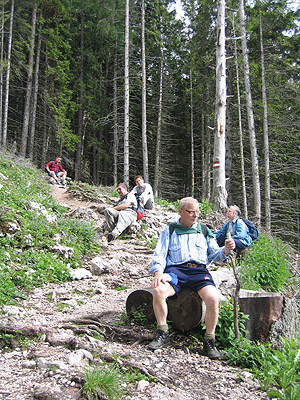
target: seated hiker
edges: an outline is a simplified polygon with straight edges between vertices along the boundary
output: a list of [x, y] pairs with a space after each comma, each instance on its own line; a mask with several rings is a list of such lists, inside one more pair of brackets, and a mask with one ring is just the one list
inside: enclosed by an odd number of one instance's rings
[[63, 186], [67, 182], [65, 182], [67, 174], [66, 170], [62, 168], [61, 164], [61, 158], [59, 157], [57, 157], [55, 161], [51, 161], [45, 165], [46, 170], [48, 173], [48, 175], [55, 179], [55, 180], [58, 185], [59, 181], [59, 178], [61, 178], [61, 182]]
[[128, 192], [128, 187], [126, 183], [120, 183], [117, 188], [117, 191], [121, 198], [118, 203], [114, 207], [106, 208], [104, 211], [105, 218], [110, 232], [107, 237], [107, 239], [109, 242], [113, 240], [117, 237], [128, 227], [136, 220], [137, 216], [136, 212], [137, 206], [136, 198], [133, 194]]
[[141, 197], [143, 200], [143, 204], [145, 209], [152, 210], [154, 205], [154, 197], [152, 188], [150, 184], [149, 183], [145, 183], [143, 177], [140, 175], [138, 175], [134, 178], [136, 185], [132, 190], [131, 193]]
[[166, 299], [173, 296], [178, 296], [180, 290], [187, 286], [195, 290], [206, 305], [206, 312], [205, 317], [206, 331], [204, 337], [203, 350], [205, 355], [212, 359], [220, 359], [220, 354], [215, 345], [215, 330], [218, 319], [218, 307], [219, 301], [218, 292], [212, 277], [206, 267], [210, 261], [219, 260], [223, 261], [227, 259], [230, 251], [234, 246], [234, 241], [230, 239], [225, 241], [225, 247], [219, 247], [211, 231], [204, 225], [198, 224], [198, 217], [200, 213], [198, 201], [190, 196], [179, 201], [179, 213], [180, 217], [178, 221], [167, 226], [162, 232], [158, 240], [149, 272], [155, 275], [152, 282], [153, 294], [153, 308], [157, 323], [157, 330], [155, 338], [147, 347], [153, 351], [168, 344], [170, 340], [167, 322], [168, 309]]
[[234, 251], [239, 252], [249, 247], [252, 243], [252, 238], [250, 234], [249, 229], [241, 217], [240, 219], [241, 213], [240, 208], [235, 205], [231, 205], [227, 210], [227, 216], [229, 220], [221, 229], [214, 233], [216, 239], [219, 245], [219, 246], [223, 246], [228, 233], [229, 231], [235, 243], [235, 247]]

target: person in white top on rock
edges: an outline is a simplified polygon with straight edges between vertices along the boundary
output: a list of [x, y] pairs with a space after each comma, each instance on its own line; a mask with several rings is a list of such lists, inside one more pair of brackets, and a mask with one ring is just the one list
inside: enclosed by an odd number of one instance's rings
[[144, 208], [148, 210], [152, 210], [154, 205], [154, 197], [152, 188], [150, 184], [149, 183], [145, 183], [143, 178], [141, 175], [137, 175], [134, 179], [136, 186], [132, 189], [131, 193], [138, 196], [142, 198], [143, 202]]

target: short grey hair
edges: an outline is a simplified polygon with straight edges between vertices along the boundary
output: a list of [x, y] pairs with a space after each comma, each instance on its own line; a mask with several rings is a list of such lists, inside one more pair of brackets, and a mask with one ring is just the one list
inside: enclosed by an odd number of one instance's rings
[[236, 205], [232, 205], [227, 209], [233, 209], [235, 213], [239, 216], [241, 215], [241, 211], [239, 207]]
[[186, 198], [182, 198], [179, 202], [179, 204], [178, 208], [184, 210], [185, 210], [188, 204], [194, 204], [192, 205], [196, 204], [199, 208], [199, 203], [195, 198], [191, 197], [184, 197]]

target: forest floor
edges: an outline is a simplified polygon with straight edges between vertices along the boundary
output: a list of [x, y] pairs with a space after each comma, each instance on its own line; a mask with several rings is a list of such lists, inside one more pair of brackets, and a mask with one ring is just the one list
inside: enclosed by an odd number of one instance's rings
[[[16, 343], [12, 351], [2, 351], [0, 361], [0, 399], [11, 400], [43, 399], [51, 400], [81, 399], [80, 386], [83, 372], [91, 357], [109, 361], [116, 360], [122, 367], [132, 367], [148, 376], [149, 381], [126, 385], [127, 393], [119, 399], [202, 400], [259, 400], [268, 398], [261, 390], [258, 382], [241, 370], [228, 366], [224, 360], [211, 360], [201, 354], [201, 342], [198, 350], [191, 351], [187, 345], [186, 337], [172, 330], [170, 346], [154, 352], [147, 349], [147, 345], [153, 337], [153, 330], [126, 323], [120, 323], [125, 312], [126, 299], [132, 291], [151, 286], [151, 278], [147, 272], [153, 252], [146, 249], [144, 245], [136, 240], [125, 241], [118, 239], [106, 245], [105, 251], [100, 256], [111, 263], [118, 263], [118, 269], [111, 273], [59, 284], [49, 284], [30, 292], [16, 311], [11, 309], [0, 316], [0, 324], [14, 327], [24, 331], [29, 329], [41, 332], [38, 339]], [[52, 185], [52, 194], [57, 202], [69, 206], [71, 212], [79, 207], [90, 207], [96, 204], [90, 201], [81, 201], [72, 196], [68, 190]], [[104, 339], [100, 340], [88, 333], [98, 331]], [[116, 290], [121, 285], [128, 289]]]

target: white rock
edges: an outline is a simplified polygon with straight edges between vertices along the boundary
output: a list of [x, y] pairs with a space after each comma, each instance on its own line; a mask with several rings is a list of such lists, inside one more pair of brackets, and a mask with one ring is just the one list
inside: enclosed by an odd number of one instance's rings
[[3, 308], [3, 312], [6, 314], [15, 316], [22, 317], [25, 315], [25, 310], [16, 306], [8, 306], [4, 305]]
[[110, 266], [110, 264], [106, 261], [104, 260], [100, 257], [95, 257], [95, 258], [91, 260], [91, 269], [93, 274], [96, 275], [101, 275], [101, 274], [109, 272]]
[[92, 278], [92, 276], [91, 272], [84, 268], [79, 268], [74, 270], [75, 269], [70, 270], [70, 276], [73, 280], [77, 280], [86, 279]]
[[93, 355], [89, 352], [87, 350], [81, 349], [79, 350], [78, 350], [69, 354], [67, 358], [69, 364], [79, 366], [86, 365], [88, 361], [93, 361]]
[[26, 360], [28, 361], [24, 361], [22, 364], [22, 367], [25, 368], [33, 369], [36, 368], [36, 362], [33, 360]]
[[144, 391], [145, 388], [149, 386], [149, 382], [145, 380], [142, 380], [138, 382], [137, 389], [139, 391]]
[[69, 259], [73, 257], [74, 253], [74, 252], [73, 248], [65, 246], [58, 244], [52, 248], [52, 251], [57, 253], [61, 256], [66, 259]]
[[247, 371], [243, 371], [242, 373], [241, 371], [241, 376], [246, 379], [248, 379], [252, 378], [253, 374]]

